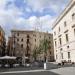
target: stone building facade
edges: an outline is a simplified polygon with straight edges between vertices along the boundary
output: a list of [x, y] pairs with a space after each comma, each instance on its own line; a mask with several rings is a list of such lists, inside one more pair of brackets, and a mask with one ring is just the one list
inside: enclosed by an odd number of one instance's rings
[[[40, 43], [40, 41], [44, 39], [45, 36], [50, 42], [50, 50], [49, 48], [50, 52], [48, 52], [48, 59], [49, 61], [53, 61], [54, 59], [54, 55], [53, 42], [53, 35], [49, 33], [40, 32], [32, 31], [17, 30], [12, 30], [11, 33], [11, 37], [9, 37], [8, 47], [10, 51], [9, 50], [9, 55], [12, 55], [17, 57], [21, 57], [23, 61], [24, 60], [28, 58], [29, 60], [27, 61], [33, 62], [33, 56], [32, 58], [33, 51], [35, 47], [39, 47]], [[37, 58], [37, 60], [44, 60], [44, 58], [43, 54], [40, 54]]]
[[5, 37], [5, 33], [1, 26], [0, 27], [0, 56], [4, 56], [5, 54], [5, 50], [6, 42]]
[[53, 27], [53, 33], [54, 47], [54, 53], [56, 62], [59, 62], [57, 63], [64, 61], [71, 62], [75, 62], [75, 0], [71, 0], [70, 2], [63, 12], [58, 18], [54, 24]]

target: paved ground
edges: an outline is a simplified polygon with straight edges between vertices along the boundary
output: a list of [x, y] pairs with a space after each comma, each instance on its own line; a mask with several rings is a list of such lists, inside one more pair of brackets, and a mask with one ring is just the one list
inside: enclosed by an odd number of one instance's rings
[[75, 67], [63, 67], [61, 68], [54, 69], [46, 70], [41, 69], [37, 70], [32, 70], [18, 71], [12, 71], [4, 72], [0, 72], [0, 75], [75, 75]]
[[65, 67], [61, 68], [50, 70], [52, 72], [56, 73], [60, 75], [75, 75], [75, 67]]
[[[49, 68], [48, 70], [44, 70], [43, 67], [24, 67], [10, 68], [0, 68], [0, 75], [75, 75], [75, 65], [68, 65], [60, 66], [56, 65], [58, 66], [54, 66], [55, 68]], [[51, 67], [52, 64], [49, 64], [50, 67]]]
[[18, 72], [20, 71], [12, 72], [1, 72], [0, 75], [60, 75], [55, 73], [54, 73], [50, 71], [38, 70], [34, 70], [36, 71], [22, 71]]
[[43, 69], [43, 67], [17, 67], [15, 68], [0, 68], [0, 72], [4, 72], [17, 71], [21, 71], [34, 70]]

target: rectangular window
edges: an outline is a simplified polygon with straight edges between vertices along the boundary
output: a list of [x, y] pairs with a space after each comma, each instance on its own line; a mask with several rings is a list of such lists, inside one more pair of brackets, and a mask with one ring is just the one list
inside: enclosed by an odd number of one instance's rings
[[60, 26], [59, 28], [59, 33], [60, 31]]
[[19, 36], [19, 33], [17, 33], [17, 36]]
[[56, 59], [58, 59], [58, 56], [56, 54]]
[[16, 40], [19, 41], [19, 39]]
[[61, 39], [60, 37], [59, 40], [60, 46], [62, 44]]
[[73, 13], [72, 16], [72, 20], [74, 20], [75, 18], [75, 13]]
[[70, 59], [70, 52], [68, 52], [68, 59]]
[[40, 37], [41, 39], [41, 34]]
[[50, 54], [51, 56], [51, 52], [50, 50]]
[[74, 30], [74, 37], [75, 35], [75, 28]]
[[23, 43], [23, 38], [21, 40]]
[[21, 48], [23, 48], [23, 44], [21, 44]]
[[50, 40], [50, 37], [49, 38]]
[[55, 40], [55, 48], [57, 46], [57, 42]]
[[63, 60], [63, 53], [61, 53], [61, 56]]
[[66, 20], [64, 23], [64, 27], [68, 26], [67, 25]]
[[27, 43], [29, 43], [29, 39], [27, 39]]
[[56, 32], [54, 32], [54, 35], [56, 35]]
[[68, 36], [68, 34], [66, 34], [66, 42], [68, 42], [69, 41]]
[[36, 38], [35, 41], [36, 43]]

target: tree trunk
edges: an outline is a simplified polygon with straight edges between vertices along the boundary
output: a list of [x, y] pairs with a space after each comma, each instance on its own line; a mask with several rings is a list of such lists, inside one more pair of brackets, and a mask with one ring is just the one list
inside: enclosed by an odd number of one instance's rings
[[46, 60], [46, 52], [44, 55], [44, 60], [46, 63], [47, 58]]

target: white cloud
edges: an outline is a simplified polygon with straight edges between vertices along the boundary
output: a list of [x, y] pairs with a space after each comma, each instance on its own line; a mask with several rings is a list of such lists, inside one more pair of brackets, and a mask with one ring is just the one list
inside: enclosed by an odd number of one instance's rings
[[[40, 11], [40, 13], [43, 9], [43, 8], [47, 7], [50, 2], [49, 0], [34, 0], [36, 1], [32, 0], [27, 0], [27, 4], [31, 7], [33, 11]], [[34, 2], [35, 2], [35, 3], [34, 4]]]
[[40, 17], [40, 19], [42, 26], [42, 30], [45, 31], [43, 30], [47, 31], [50, 31], [52, 26], [52, 24], [55, 20], [55, 18], [51, 17], [53, 16], [47, 15], [45, 16]]
[[[27, 0], [27, 3], [32, 9], [34, 11], [44, 12], [42, 11], [46, 8], [49, 8], [55, 12], [56, 13], [60, 12], [60, 8], [62, 10], [67, 2], [69, 0], [56, 0], [58, 1], [52, 0]], [[26, 0], [25, 0], [25, 1], [26, 1]]]
[[[19, 19], [19, 22], [23, 23], [23, 25], [27, 25], [27, 26], [31, 28], [29, 29], [33, 29], [37, 28], [39, 30], [43, 29], [41, 30], [45, 31], [43, 30], [47, 31], [47, 29], [50, 29], [48, 31], [50, 31], [52, 23], [54, 22], [55, 18], [53, 18], [49, 15], [45, 15], [45, 16], [38, 17], [34, 16], [31, 16], [31, 17], [27, 19], [22, 19], [24, 18]], [[19, 24], [18, 23], [18, 25], [19, 25]]]
[[[46, 30], [50, 31], [51, 27], [52, 24], [55, 19], [56, 18], [51, 17], [53, 16], [47, 15], [38, 17], [34, 16], [32, 16], [27, 19], [26, 19], [20, 15], [24, 15], [24, 12], [20, 10], [20, 9], [16, 7], [14, 3], [13, 3], [9, 6], [8, 10], [5, 9], [6, 5], [9, 1], [13, 1], [12, 2], [15, 0], [0, 0], [0, 24], [4, 29], [6, 33], [6, 36], [9, 36], [10, 32], [10, 31], [12, 28], [19, 29], [30, 29], [31, 30], [37, 28], [40, 30], [42, 28], [43, 31], [48, 31]], [[30, 7], [31, 5], [32, 10], [35, 11], [43, 12], [43, 9], [48, 8], [49, 8], [53, 9], [56, 13], [59, 12], [60, 8], [59, 7], [60, 1], [58, 5], [52, 3], [52, 0], [27, 0], [27, 3]], [[27, 8], [24, 9], [28, 12], [31, 12], [31, 9], [29, 7]], [[61, 1], [63, 0], [59, 0]]]

